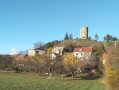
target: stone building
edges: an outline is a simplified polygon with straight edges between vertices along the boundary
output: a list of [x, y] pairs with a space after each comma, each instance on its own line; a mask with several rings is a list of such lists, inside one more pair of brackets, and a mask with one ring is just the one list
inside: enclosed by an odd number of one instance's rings
[[60, 55], [63, 55], [64, 51], [64, 47], [54, 47], [52, 51], [52, 53], [56, 53]]
[[77, 60], [79, 58], [81, 60], [88, 60], [91, 55], [93, 50], [92, 49], [91, 47], [82, 47], [78, 48], [74, 48], [74, 54]]
[[45, 53], [45, 51], [37, 49], [29, 49], [28, 52], [28, 56], [35, 56], [37, 54], [41, 55]]
[[82, 27], [80, 30], [80, 38], [83, 39], [88, 39], [88, 27]]

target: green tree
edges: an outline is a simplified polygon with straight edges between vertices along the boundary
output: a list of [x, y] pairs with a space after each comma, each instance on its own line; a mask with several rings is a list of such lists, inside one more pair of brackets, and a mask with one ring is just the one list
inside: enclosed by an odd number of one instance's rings
[[68, 32], [67, 34], [66, 32], [64, 40], [69, 40]]
[[108, 35], [104, 36], [104, 41], [108, 41], [106, 42], [113, 41], [117, 41], [117, 38], [112, 36], [113, 35], [106, 34]]
[[110, 41], [111, 37], [108, 33], [106, 37], [107, 42]]
[[99, 39], [98, 34], [96, 32], [95, 39], [97, 41]]
[[97, 50], [97, 53], [100, 58], [102, 58], [102, 54], [103, 55], [105, 51], [105, 48], [102, 42]]

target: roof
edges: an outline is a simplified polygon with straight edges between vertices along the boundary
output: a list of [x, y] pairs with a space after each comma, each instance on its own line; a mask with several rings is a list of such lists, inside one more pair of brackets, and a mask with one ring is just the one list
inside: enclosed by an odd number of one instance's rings
[[21, 54], [15, 54], [11, 57], [16, 57], [20, 55]]
[[82, 52], [92, 52], [92, 48], [90, 47], [82, 47], [78, 48], [74, 48], [74, 52], [79, 52], [80, 49], [82, 49]]
[[18, 54], [15, 54], [11, 57], [22, 58], [23, 58], [27, 56], [27, 54], [22, 55]]
[[23, 58], [27, 56], [27, 54], [23, 55], [18, 55], [17, 58]]

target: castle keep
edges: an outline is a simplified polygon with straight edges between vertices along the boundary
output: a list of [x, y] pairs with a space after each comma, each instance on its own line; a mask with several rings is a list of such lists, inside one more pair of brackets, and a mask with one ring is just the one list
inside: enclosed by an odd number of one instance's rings
[[88, 39], [88, 27], [82, 27], [80, 30], [80, 38], [83, 39]]

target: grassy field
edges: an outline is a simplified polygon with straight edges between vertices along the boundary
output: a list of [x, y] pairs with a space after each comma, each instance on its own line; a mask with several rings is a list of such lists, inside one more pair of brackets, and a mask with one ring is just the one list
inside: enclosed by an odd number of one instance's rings
[[92, 80], [81, 80], [73, 78], [65, 77], [63, 81], [63, 79], [60, 78], [62, 77], [56, 76], [55, 75], [54, 80], [47, 80], [47, 76], [41, 76], [34, 74], [28, 74], [8, 72], [1, 72], [0, 75], [0, 90], [106, 90], [105, 87], [106, 86], [102, 83], [102, 79]]

